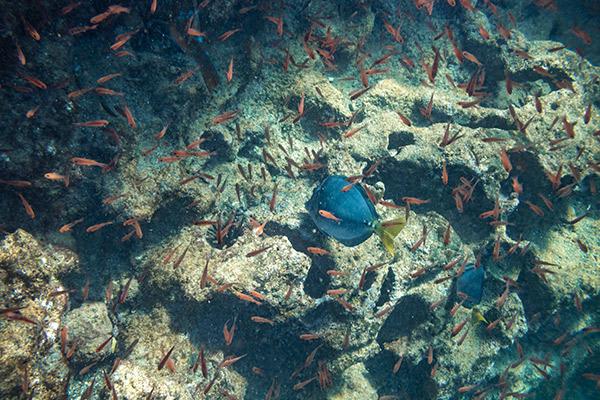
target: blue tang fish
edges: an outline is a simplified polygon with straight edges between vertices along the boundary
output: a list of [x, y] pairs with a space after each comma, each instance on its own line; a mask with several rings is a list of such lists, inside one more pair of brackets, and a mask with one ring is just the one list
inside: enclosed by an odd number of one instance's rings
[[380, 222], [379, 216], [363, 188], [360, 184], [353, 185], [348, 191], [341, 190], [349, 184], [346, 177], [335, 175], [328, 177], [319, 185], [315, 189], [310, 200], [306, 204], [307, 211], [318, 229], [346, 246], [353, 247], [367, 240], [374, 232], [378, 234], [388, 252], [393, 255], [394, 251], [393, 241], [405, 224], [404, 217], [384, 222]]
[[483, 287], [485, 276], [485, 271], [483, 267], [475, 268], [473, 264], [466, 266], [464, 273], [457, 279], [456, 288], [457, 293], [463, 293], [468, 296], [463, 305], [468, 308], [470, 308], [480, 303], [483, 292]]

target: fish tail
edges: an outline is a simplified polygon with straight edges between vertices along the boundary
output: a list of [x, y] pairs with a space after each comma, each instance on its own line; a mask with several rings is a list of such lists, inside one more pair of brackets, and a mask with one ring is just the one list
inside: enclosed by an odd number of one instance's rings
[[488, 322], [481, 312], [478, 309], [474, 308], [472, 310], [472, 319], [477, 322], [483, 322], [487, 324], [488, 324]]
[[406, 220], [403, 216], [395, 219], [390, 220], [379, 223], [375, 226], [375, 231], [381, 240], [385, 248], [390, 255], [394, 256], [394, 239], [399, 233], [406, 224]]

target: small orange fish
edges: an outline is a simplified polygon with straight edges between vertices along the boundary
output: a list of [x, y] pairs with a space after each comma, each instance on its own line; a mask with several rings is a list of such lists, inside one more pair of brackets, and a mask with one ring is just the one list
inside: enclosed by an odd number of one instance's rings
[[166, 365], [168, 360], [169, 360], [171, 355], [173, 351], [175, 346], [173, 345], [170, 349], [161, 360], [158, 365], [158, 370], [160, 371]]
[[45, 174], [44, 173], [44, 177], [49, 180], [56, 181], [63, 181], [65, 185], [67, 188], [69, 184], [69, 180], [68, 176], [66, 176], [53, 172], [49, 172]]
[[61, 233], [66, 233], [71, 231], [74, 226], [84, 221], [83, 217], [72, 222], [66, 224], [60, 227], [58, 230]]
[[544, 213], [542, 209], [538, 206], [529, 201], [526, 200], [525, 202], [531, 210], [533, 212], [537, 215], [541, 217], [545, 216], [544, 215]]
[[93, 88], [82, 88], [84, 89], [75, 90], [71, 92], [68, 93], [67, 96], [71, 100], [81, 96], [93, 90]]
[[65, 15], [70, 13], [71, 12], [75, 9], [79, 7], [82, 3], [83, 2], [71, 2], [71, 3], [61, 9], [61, 15]]
[[123, 108], [123, 112], [125, 116], [130, 127], [134, 129], [138, 126], [137, 125], [131, 112], [127, 105], [124, 105]]
[[150, 7], [150, 13], [153, 14], [156, 12], [157, 6], [157, 0], [152, 0]]
[[253, 257], [263, 253], [272, 247], [274, 245], [269, 245], [250, 252], [246, 254], [246, 257]]
[[252, 316], [251, 319], [254, 322], [258, 323], [274, 325], [275, 322], [273, 320], [258, 316]]
[[116, 57], [123, 57], [130, 56], [134, 56], [131, 52], [124, 50], [116, 53], [115, 54]]
[[330, 296], [331, 296], [341, 295], [346, 293], [349, 291], [346, 289], [329, 289], [331, 290], [327, 290], [326, 294]]
[[21, 15], [21, 19], [25, 28], [25, 30], [34, 40], [39, 41], [41, 40], [41, 36], [37, 30], [22, 16]]
[[306, 250], [312, 254], [319, 255], [329, 255], [330, 253], [330, 252], [324, 249], [317, 247], [307, 247]]
[[257, 221], [252, 218], [250, 218], [250, 223], [252, 227], [252, 231], [255, 235], [259, 236], [263, 234], [264, 228], [266, 225], [268, 221], [265, 221], [265, 222], [261, 224]]
[[71, 162], [76, 165], [85, 166], [94, 166], [102, 168], [107, 168], [108, 166], [109, 165], [99, 162], [95, 161], [95, 160], [78, 157], [73, 157], [72, 159], [71, 157]]
[[225, 32], [217, 38], [220, 41], [224, 41], [228, 39], [233, 35], [238, 32], [241, 31], [241, 28], [237, 28], [237, 29], [230, 30]]
[[518, 178], [519, 177], [515, 176], [513, 177], [512, 178], [512, 187], [515, 193], [519, 194], [520, 196], [523, 192], [523, 188], [521, 184], [519, 183]]
[[132, 37], [131, 35], [127, 35], [125, 36], [111, 45], [110, 48], [111, 50], [116, 51], [123, 47]]
[[540, 99], [539, 96], [534, 96], [534, 101], [535, 107], [537, 112], [541, 114], [543, 111], [542, 104]]
[[341, 222], [342, 220], [330, 212], [325, 210], [319, 210], [318, 213], [323, 217], [332, 220], [336, 222]]
[[10, 186], [22, 188], [31, 187], [32, 183], [28, 181], [22, 180], [4, 180], [0, 179], [0, 184], [2, 184]]
[[583, 41], [586, 45], [590, 45], [592, 43], [592, 39], [590, 35], [586, 32], [580, 28], [575, 26], [571, 29], [571, 33], [572, 33], [577, 37]]
[[124, 93], [115, 91], [111, 89], [102, 87], [96, 87], [95, 90], [95, 92], [101, 95], [116, 96], [124, 96]]
[[98, 84], [102, 84], [120, 76], [123, 75], [122, 73], [118, 72], [115, 73], [102, 76], [96, 81]]
[[304, 113], [305, 95], [304, 92], [302, 92], [300, 100], [298, 106], [298, 113], [299, 115], [303, 115]]
[[21, 65], [26, 65], [26, 58], [18, 42], [15, 43], [15, 44], [17, 52], [17, 56]]
[[265, 20], [266, 19], [273, 23], [277, 26], [277, 35], [279, 36], [283, 36], [283, 17], [277, 17], [269, 16], [265, 16]]
[[237, 327], [236, 326], [236, 319], [234, 319], [233, 323], [231, 327], [232, 328], [228, 328], [229, 320], [224, 324], [223, 331], [224, 340], [226, 345], [229, 346], [232, 344]]
[[233, 57], [232, 57], [229, 64], [228, 69], [226, 76], [227, 81], [230, 82], [232, 81], [233, 75], [233, 64], [234, 62]]
[[189, 28], [188, 28], [186, 32], [189, 36], [198, 37], [207, 37], [207, 36], [206, 32], [203, 32], [191, 27]]
[[412, 122], [406, 117], [398, 111], [396, 112], [399, 117], [404, 124], [410, 127], [411, 125], [412, 127]]
[[215, 117], [214, 117], [212, 121], [213, 125], [218, 125], [232, 120], [236, 118], [239, 112], [240, 111], [237, 110], [233, 111], [229, 111], [221, 114]]
[[489, 40], [490, 39], [490, 35], [488, 31], [481, 25], [479, 27], [479, 33], [481, 37], [485, 40]]
[[251, 296], [237, 291], [233, 290], [234, 295], [240, 299], [241, 300], [248, 302], [253, 303], [257, 305], [261, 305], [262, 303]]
[[586, 125], [590, 122], [592, 113], [592, 105], [593, 104], [589, 103], [584, 114], [584, 122]]
[[30, 119], [34, 117], [35, 116], [37, 112], [40, 107], [39, 105], [27, 111], [26, 116], [26, 118]]
[[93, 24], [98, 24], [102, 22], [112, 15], [111, 14], [111, 13], [107, 11], [105, 11], [91, 18], [90, 21]]
[[30, 204], [21, 193], [17, 193], [17, 194], [20, 199], [25, 210], [27, 214], [31, 219], [35, 219], [35, 213], [31, 205]]
[[478, 66], [482, 66], [482, 63], [472, 54], [466, 51], [463, 51], [462, 54], [464, 58], [478, 65]]
[[155, 134], [154, 138], [157, 140], [159, 140], [163, 138], [164, 137], [169, 126], [169, 124], [167, 124], [156, 134]]
[[195, 70], [193, 69], [185, 72], [175, 79], [174, 83], [177, 85], [178, 85], [184, 82], [190, 78], [191, 77], [192, 77], [195, 72]]
[[105, 227], [114, 223], [114, 221], [106, 221], [108, 222], [104, 222], [93, 225], [86, 228], [86, 232], [88, 233], [92, 233], [97, 231]]
[[443, 160], [442, 167], [442, 183], [445, 185], [449, 184], [448, 183], [448, 175], [446, 166], [446, 162], [447, 161]]
[[235, 356], [231, 356], [226, 358], [218, 364], [217, 369], [224, 368], [225, 368], [232, 365], [233, 364], [246, 356], [246, 354], [244, 354], [244, 355], [236, 357]]
[[500, 156], [503, 167], [507, 173], [510, 173], [512, 169], [512, 165], [508, 156], [507, 152], [503, 149], [500, 152]]
[[506, 40], [507, 40], [511, 39], [512, 35], [512, 33], [510, 30], [500, 23], [497, 23], [497, 28], [501, 36]]
[[28, 82], [32, 84], [34, 86], [40, 89], [46, 90], [48, 88], [47, 84], [46, 84], [38, 78], [32, 76], [24, 75], [22, 77]]
[[429, 199], [425, 200], [413, 197], [403, 197], [402, 200], [403, 201], [408, 204], [413, 205], [421, 205], [429, 203], [430, 201]]
[[81, 127], [105, 127], [109, 125], [109, 121], [105, 120], [90, 120], [92, 121], [79, 122], [73, 123], [74, 126]]
[[68, 33], [73, 36], [78, 35], [82, 33], [88, 32], [88, 31], [97, 29], [98, 25], [94, 24], [95, 25], [89, 25], [76, 27], [69, 29]]

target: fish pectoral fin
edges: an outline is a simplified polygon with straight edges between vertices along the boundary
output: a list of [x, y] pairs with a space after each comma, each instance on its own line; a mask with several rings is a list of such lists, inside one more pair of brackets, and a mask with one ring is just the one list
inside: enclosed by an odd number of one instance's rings
[[376, 226], [375, 230], [389, 254], [393, 256], [395, 252], [394, 249], [394, 239], [404, 227], [406, 223], [405, 217], [400, 217], [395, 219], [387, 221], [381, 223]]

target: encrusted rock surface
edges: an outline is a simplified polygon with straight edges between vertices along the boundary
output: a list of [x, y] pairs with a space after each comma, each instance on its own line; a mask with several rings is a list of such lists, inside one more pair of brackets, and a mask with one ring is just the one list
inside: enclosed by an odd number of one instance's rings
[[[35, 398], [83, 398], [90, 389], [93, 398], [140, 398], [181, 399], [375, 399], [379, 398], [458, 399], [458, 389], [472, 386], [464, 396], [536, 393], [541, 398], [555, 398], [566, 387], [584, 399], [598, 396], [592, 382], [581, 382], [582, 373], [598, 373], [599, 335], [589, 328], [600, 324], [600, 223], [598, 207], [600, 74], [596, 39], [585, 46], [571, 31], [575, 7], [592, 29], [594, 8], [587, 2], [574, 6], [558, 0], [562, 15], [522, 1], [503, 1], [496, 16], [488, 1], [435, 2], [431, 18], [412, 1], [291, 1], [283, 9], [264, 1], [159, 2], [154, 14], [143, 1], [85, 33], [71, 36], [68, 29], [86, 24], [106, 6], [84, 2], [71, 13], [54, 18], [65, 4], [45, 1], [43, 10], [6, 4], [0, 46], [12, 59], [17, 41], [27, 56], [27, 65], [0, 66], [3, 114], [7, 127], [0, 142], [1, 227], [8, 231], [0, 249], [0, 289], [3, 311], [0, 326], [0, 396], [16, 399], [22, 390]], [[329, 174], [360, 176], [375, 197], [381, 221], [407, 215], [407, 224], [395, 240], [395, 255], [387, 254], [375, 236], [351, 249], [319, 233], [304, 209], [314, 187]], [[455, 287], [457, 275], [468, 264], [479, 264], [486, 272], [482, 302], [471, 309], [461, 306]], [[110, 97], [93, 91], [74, 97], [73, 90], [97, 87], [99, 77], [116, 72], [123, 74], [102, 84], [119, 93]], [[22, 12], [42, 31], [40, 43], [23, 34]], [[104, 169], [73, 165], [72, 157], [91, 158], [110, 165]], [[27, 92], [25, 75], [39, 76], [50, 87]], [[102, 118], [110, 121], [105, 130], [72, 124]], [[132, 35], [119, 54], [109, 48], [119, 34]], [[49, 170], [69, 176], [69, 185], [43, 178]], [[186, 22], [206, 32], [207, 37], [183, 34]], [[439, 48], [440, 56], [436, 79], [426, 74]], [[464, 91], [472, 77], [482, 80], [473, 97]], [[216, 124], [214, 118], [227, 112], [237, 112], [232, 121]], [[27, 198], [37, 215], [31, 219], [17, 193]], [[200, 349], [205, 355], [206, 375], [197, 362]], [[68, 233], [57, 228], [82, 218]], [[353, 100], [349, 99], [367, 84], [369, 89]], [[234, 75], [229, 83], [225, 77], [230, 64]], [[137, 123], [125, 119], [125, 105]], [[92, 233], [94, 224], [112, 222]], [[469, 52], [483, 65], [465, 59]], [[241, 356], [232, 366], [222, 361]], [[39, 104], [33, 118], [24, 115]], [[590, 121], [582, 119], [589, 105]]]

